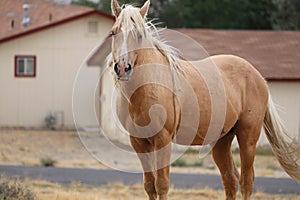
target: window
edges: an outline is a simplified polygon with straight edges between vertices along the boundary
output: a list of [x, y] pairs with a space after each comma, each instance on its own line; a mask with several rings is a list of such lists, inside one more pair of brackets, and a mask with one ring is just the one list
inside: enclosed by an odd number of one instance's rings
[[88, 24], [88, 32], [94, 34], [98, 33], [98, 22], [96, 21], [89, 21]]
[[35, 77], [36, 75], [36, 56], [15, 56], [15, 77]]

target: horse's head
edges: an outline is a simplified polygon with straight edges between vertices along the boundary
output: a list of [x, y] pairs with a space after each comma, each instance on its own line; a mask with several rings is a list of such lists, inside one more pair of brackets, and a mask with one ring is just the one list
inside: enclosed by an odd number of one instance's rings
[[112, 0], [111, 3], [112, 12], [116, 19], [116, 21], [113, 27], [111, 32], [112, 38], [112, 55], [114, 70], [118, 79], [121, 80], [128, 80], [132, 74], [135, 66], [135, 62], [137, 57], [136, 50], [143, 48], [142, 46], [144, 40], [147, 36], [147, 25], [145, 21], [146, 16], [150, 5], [150, 0], [145, 3], [142, 8], [137, 8], [129, 5], [120, 7], [117, 0]]

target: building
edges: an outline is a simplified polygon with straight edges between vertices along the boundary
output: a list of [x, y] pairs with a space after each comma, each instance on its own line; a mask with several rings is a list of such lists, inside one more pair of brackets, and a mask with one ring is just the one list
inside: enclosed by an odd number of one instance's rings
[[[72, 110], [72, 97], [73, 85], [78, 71], [84, 60], [97, 44], [102, 42], [109, 32], [114, 21], [114, 17], [86, 7], [52, 2], [43, 0], [0, 0], [0, 7], [0, 91], [1, 95], [0, 106], [0, 127], [14, 127], [39, 128], [45, 127], [45, 118], [51, 116], [56, 118], [58, 128], [74, 128], [74, 122]], [[89, 69], [91, 73], [99, 73], [98, 69]], [[84, 84], [87, 89], [91, 88], [88, 82]], [[88, 122], [83, 126], [90, 126]]]

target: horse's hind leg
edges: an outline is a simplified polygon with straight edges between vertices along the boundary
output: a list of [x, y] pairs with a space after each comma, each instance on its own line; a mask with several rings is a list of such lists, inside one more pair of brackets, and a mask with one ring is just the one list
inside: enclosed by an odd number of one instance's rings
[[228, 133], [228, 134], [223, 137], [223, 138], [219, 139], [213, 148], [212, 153], [214, 160], [218, 167], [220, 171], [226, 195], [226, 199], [228, 200], [232, 200], [236, 199], [236, 194], [238, 190], [238, 186], [239, 174], [236, 168], [232, 157], [231, 148], [232, 141], [234, 137], [234, 133]]
[[[253, 168], [255, 154], [256, 150], [256, 144], [259, 138], [260, 132], [261, 131], [262, 119], [261, 120], [257, 118], [254, 120], [254, 119], [240, 120], [239, 124], [237, 128], [237, 133], [236, 133], [240, 149], [241, 169], [241, 173], [240, 182], [242, 197], [243, 200], [249, 200], [253, 190], [254, 176], [254, 166]], [[255, 121], [258, 124], [252, 124], [253, 121]]]

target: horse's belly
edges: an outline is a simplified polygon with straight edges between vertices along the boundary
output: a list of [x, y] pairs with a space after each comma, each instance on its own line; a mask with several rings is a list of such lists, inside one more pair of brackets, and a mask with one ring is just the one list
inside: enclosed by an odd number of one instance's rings
[[184, 146], [194, 145], [192, 146], [200, 145], [204, 145], [211, 144], [215, 142], [221, 138], [227, 133], [222, 132], [217, 135], [211, 136], [210, 137], [205, 134], [196, 134], [193, 139], [179, 138], [178, 137], [174, 139], [173, 138], [173, 143], [180, 145], [186, 145]]

